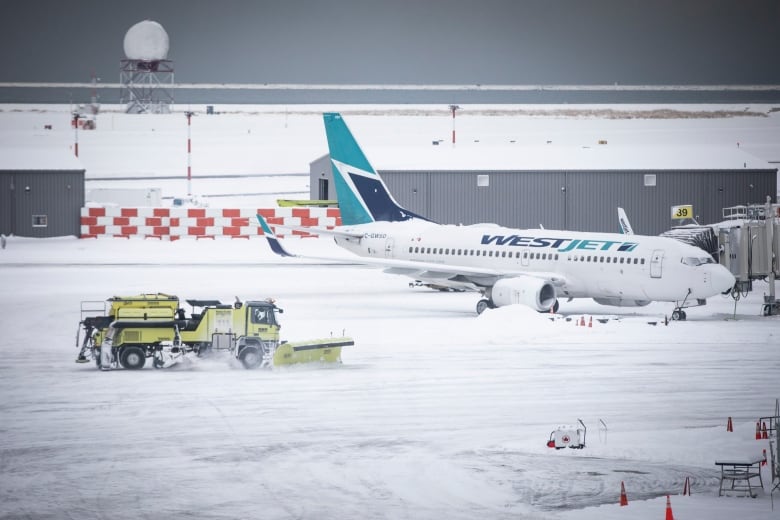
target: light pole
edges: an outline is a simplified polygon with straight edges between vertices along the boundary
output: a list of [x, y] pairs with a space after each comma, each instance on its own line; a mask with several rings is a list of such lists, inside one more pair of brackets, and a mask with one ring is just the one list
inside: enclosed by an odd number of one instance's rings
[[452, 144], [454, 148], [456, 141], [455, 121], [455, 117], [456, 111], [457, 110], [461, 108], [457, 105], [451, 104], [453, 105], [449, 105], [452, 115]]
[[187, 118], [187, 194], [190, 198], [192, 194], [191, 187], [191, 118], [194, 112], [190, 111], [186, 111], [185, 115]]
[[72, 122], [74, 129], [75, 139], [74, 148], [75, 156], [77, 157], [79, 156], [78, 147], [78, 122], [81, 115], [75, 110], [72, 114], [73, 117]]

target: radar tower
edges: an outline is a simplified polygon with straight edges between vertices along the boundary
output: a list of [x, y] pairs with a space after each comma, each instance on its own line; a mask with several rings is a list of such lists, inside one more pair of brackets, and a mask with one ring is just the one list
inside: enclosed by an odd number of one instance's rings
[[157, 22], [145, 20], [132, 26], [127, 32], [124, 38], [124, 50], [126, 59], [120, 60], [120, 104], [124, 104], [126, 113], [169, 113], [173, 101], [174, 69], [172, 61], [167, 59], [169, 48], [169, 38], [163, 27]]

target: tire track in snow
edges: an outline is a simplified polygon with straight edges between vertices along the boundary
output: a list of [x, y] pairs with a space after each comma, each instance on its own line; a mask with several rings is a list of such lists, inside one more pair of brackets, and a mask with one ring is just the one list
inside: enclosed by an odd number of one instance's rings
[[629, 501], [650, 499], [670, 494], [681, 494], [686, 476], [690, 478], [695, 493], [718, 488], [718, 476], [715, 470], [702, 467], [659, 463], [627, 459], [614, 459], [580, 456], [563, 458], [529, 453], [498, 450], [462, 453], [459, 457], [474, 458], [472, 467], [476, 471], [486, 471], [500, 480], [496, 485], [511, 486], [517, 496], [517, 502], [530, 505], [542, 511], [571, 510], [619, 502], [621, 481], [625, 483]]

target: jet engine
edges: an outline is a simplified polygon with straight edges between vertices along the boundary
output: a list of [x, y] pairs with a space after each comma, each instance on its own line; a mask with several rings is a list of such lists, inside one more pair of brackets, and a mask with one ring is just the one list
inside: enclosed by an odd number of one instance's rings
[[492, 288], [491, 297], [493, 304], [497, 307], [514, 304], [523, 304], [541, 312], [547, 312], [555, 303], [557, 298], [554, 286], [546, 280], [529, 276], [499, 279]]
[[592, 298], [597, 303], [603, 305], [615, 306], [620, 307], [638, 307], [645, 306], [652, 302], [648, 300], [639, 300], [616, 298]]

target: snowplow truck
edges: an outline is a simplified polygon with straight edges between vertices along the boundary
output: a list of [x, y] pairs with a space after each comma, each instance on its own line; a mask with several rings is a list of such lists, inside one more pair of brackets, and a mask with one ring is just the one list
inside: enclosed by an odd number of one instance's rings
[[355, 344], [351, 338], [343, 337], [294, 342], [280, 342], [278, 315], [284, 312], [271, 299], [224, 304], [217, 300], [185, 300], [193, 309], [189, 315], [181, 308], [178, 297], [158, 293], [124, 297], [115, 296], [107, 300], [103, 315], [84, 317], [86, 302], [82, 302], [82, 318], [77, 339], [80, 350], [77, 362], [88, 362], [91, 356], [100, 370], [110, 370], [115, 368], [142, 369], [150, 358], [154, 368], [166, 368], [181, 362], [188, 356], [202, 357], [217, 352], [227, 352], [246, 368], [268, 367], [309, 362], [341, 362], [341, 347]]

